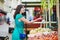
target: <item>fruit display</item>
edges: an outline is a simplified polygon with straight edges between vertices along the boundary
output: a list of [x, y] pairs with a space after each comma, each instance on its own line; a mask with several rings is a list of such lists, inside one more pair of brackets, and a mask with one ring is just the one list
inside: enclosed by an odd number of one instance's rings
[[47, 28], [36, 28], [38, 29], [34, 29], [30, 31], [30, 34], [42, 33], [48, 33], [52, 31], [51, 29]]
[[28, 40], [58, 40], [58, 33], [55, 31], [50, 30], [52, 29], [46, 28], [36, 28], [38, 29], [31, 30], [29, 34], [28, 35]]

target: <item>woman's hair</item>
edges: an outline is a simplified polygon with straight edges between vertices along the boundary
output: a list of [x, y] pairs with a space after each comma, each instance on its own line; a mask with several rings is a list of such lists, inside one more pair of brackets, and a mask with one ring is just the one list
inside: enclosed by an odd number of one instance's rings
[[23, 6], [24, 5], [18, 5], [16, 9], [15, 8], [14, 18], [15, 20], [16, 15], [20, 13], [21, 9]]

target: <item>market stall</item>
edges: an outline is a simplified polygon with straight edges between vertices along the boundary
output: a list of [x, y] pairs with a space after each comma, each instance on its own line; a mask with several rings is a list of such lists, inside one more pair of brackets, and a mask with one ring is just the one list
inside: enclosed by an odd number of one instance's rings
[[[28, 35], [28, 40], [58, 40], [58, 21], [57, 18], [59, 18], [57, 17], [57, 9], [56, 9], [57, 6], [56, 6], [56, 0], [54, 1], [53, 0], [48, 0], [47, 2], [46, 0], [42, 0], [41, 2], [27, 2], [26, 1], [21, 3], [26, 3], [26, 9], [33, 7], [34, 9], [33, 8], [31, 12], [33, 11], [33, 15], [34, 15], [34, 17], [33, 17], [33, 21], [35, 16], [40, 11], [40, 13], [43, 18], [42, 19], [41, 21], [36, 21], [33, 25], [26, 25], [26, 33], [28, 31], [30, 32], [27, 34]], [[40, 4], [40, 5], [37, 5], [37, 4]], [[38, 27], [37, 25], [39, 25]], [[31, 5], [31, 4], [33, 4]], [[40, 8], [42, 8], [40, 9]], [[36, 4], [35, 3], [36, 3]], [[42, 10], [41, 9], [42, 9]], [[33, 10], [34, 10], [34, 11]], [[37, 11], [36, 11], [37, 10]]]

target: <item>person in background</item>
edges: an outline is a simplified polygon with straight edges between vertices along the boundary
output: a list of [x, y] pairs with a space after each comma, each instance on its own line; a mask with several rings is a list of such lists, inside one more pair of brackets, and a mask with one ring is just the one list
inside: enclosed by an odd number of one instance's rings
[[[24, 23], [27, 24], [31, 24], [40, 19], [41, 18], [38, 18], [32, 21], [28, 21], [28, 20], [24, 18], [22, 14], [25, 12], [25, 9], [23, 5], [18, 5], [15, 12], [14, 17], [15, 22], [15, 26], [14, 30], [12, 34], [12, 40], [23, 40], [19, 37], [19, 33], [24, 33]], [[18, 30], [19, 30], [19, 31], [18, 32]]]
[[[7, 13], [2, 9], [0, 9], [0, 37], [2, 37], [8, 36], [9, 25], [8, 24], [6, 20], [6, 17]], [[3, 38], [0, 38], [0, 40], [5, 40], [3, 39], [5, 38], [1, 39]]]
[[[38, 13], [37, 12], [33, 19], [34, 20], [38, 18], [41, 18], [38, 20], [34, 22], [42, 22], [43, 18], [44, 17], [40, 14], [40, 10]], [[43, 26], [42, 24], [32, 24], [31, 27], [34, 26], [32, 27], [37, 28]]]
[[0, 10], [0, 24], [2, 25], [4, 22], [7, 23], [6, 21], [6, 17], [7, 13], [1, 9]]

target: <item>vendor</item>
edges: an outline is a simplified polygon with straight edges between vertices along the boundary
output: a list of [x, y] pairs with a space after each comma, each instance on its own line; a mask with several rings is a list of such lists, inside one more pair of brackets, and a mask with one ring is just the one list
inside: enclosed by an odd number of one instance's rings
[[22, 14], [25, 12], [25, 9], [23, 5], [18, 5], [15, 12], [14, 16], [15, 22], [15, 26], [14, 30], [12, 34], [12, 40], [22, 40], [19, 36], [20, 32], [22, 35], [24, 32], [24, 22], [26, 24], [30, 24], [40, 19], [41, 18], [38, 18], [32, 21], [28, 21], [28, 20], [24, 18]]
[[[42, 13], [43, 15], [42, 9], [39, 7], [35, 7], [34, 12], [34, 16], [33, 20], [38, 19], [36, 18], [40, 18], [40, 20], [35, 21], [37, 22], [42, 22], [43, 18]], [[38, 24], [32, 24], [31, 27], [33, 26], [34, 28], [43, 27], [43, 24], [39, 23], [41, 24], [36, 23]]]
[[[38, 22], [42, 22], [43, 18], [43, 17], [40, 13], [39, 11], [37, 14], [36, 12], [36, 17], [35, 15], [33, 20], [36, 20], [34, 19], [40, 18], [40, 20], [35, 21]], [[34, 27], [40, 27], [42, 25], [40, 24], [33, 24]]]

